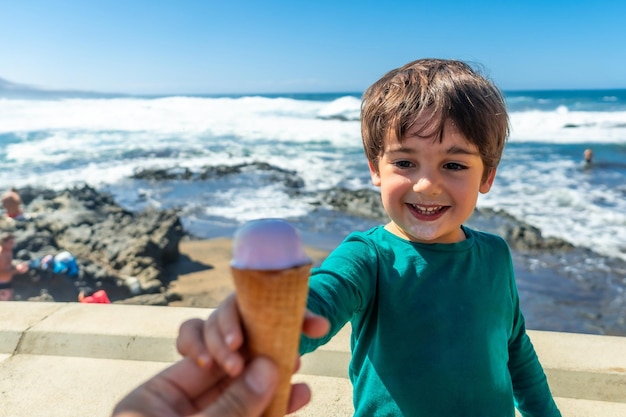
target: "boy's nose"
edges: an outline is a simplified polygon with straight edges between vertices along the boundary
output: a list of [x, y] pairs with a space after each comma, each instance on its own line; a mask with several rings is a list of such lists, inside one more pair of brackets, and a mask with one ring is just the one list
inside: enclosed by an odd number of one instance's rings
[[427, 175], [421, 175], [414, 183], [413, 187], [413, 191], [417, 193], [422, 193], [434, 195], [439, 194], [440, 192], [439, 180], [437, 176], [431, 173]]

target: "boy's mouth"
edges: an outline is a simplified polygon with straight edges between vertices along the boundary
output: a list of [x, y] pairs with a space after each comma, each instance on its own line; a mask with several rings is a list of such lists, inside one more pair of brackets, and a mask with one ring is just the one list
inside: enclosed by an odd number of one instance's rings
[[407, 205], [412, 213], [419, 219], [426, 219], [433, 220], [439, 217], [449, 208], [449, 206], [433, 205], [426, 206], [407, 203]]

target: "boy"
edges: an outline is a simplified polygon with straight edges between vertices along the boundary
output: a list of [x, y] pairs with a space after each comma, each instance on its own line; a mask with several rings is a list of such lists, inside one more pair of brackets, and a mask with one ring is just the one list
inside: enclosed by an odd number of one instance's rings
[[[349, 321], [352, 327], [350, 376], [356, 416], [514, 416], [515, 404], [524, 416], [560, 416], [526, 330], [516, 287], [510, 250], [502, 238], [462, 226], [473, 212], [479, 193], [487, 193], [492, 186], [508, 132], [508, 120], [503, 97], [496, 87], [463, 62], [433, 59], [414, 61], [385, 75], [364, 93], [361, 117], [363, 143], [373, 184], [380, 188], [383, 205], [391, 220], [387, 225], [350, 234], [311, 275], [308, 309], [330, 320], [330, 332], [322, 339], [302, 338], [301, 353], [309, 352], [325, 343]], [[209, 319], [203, 327], [182, 326], [178, 347], [182, 354], [216, 362], [232, 375], [237, 375], [244, 364], [238, 349], [244, 342], [234, 298], [230, 297]]]

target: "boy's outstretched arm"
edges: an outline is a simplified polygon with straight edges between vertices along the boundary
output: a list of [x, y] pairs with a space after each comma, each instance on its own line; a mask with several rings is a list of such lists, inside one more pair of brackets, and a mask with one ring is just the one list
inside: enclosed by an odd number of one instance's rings
[[[237, 306], [236, 297], [234, 293], [225, 299], [211, 315], [206, 320], [196, 319], [187, 320], [180, 327], [176, 345], [179, 353], [184, 356], [194, 360], [201, 367], [208, 367], [215, 363], [225, 370], [231, 376], [236, 376], [242, 371], [246, 359], [245, 354], [245, 341], [241, 318]], [[303, 333], [310, 338], [321, 338], [329, 331], [329, 321], [320, 316], [306, 310], [302, 328]]]

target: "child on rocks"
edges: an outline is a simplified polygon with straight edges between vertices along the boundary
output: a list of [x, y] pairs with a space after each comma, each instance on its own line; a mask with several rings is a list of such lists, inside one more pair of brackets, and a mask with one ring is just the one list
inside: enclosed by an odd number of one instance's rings
[[22, 201], [20, 196], [18, 192], [15, 188], [11, 188], [11, 189], [4, 193], [0, 199], [5, 212], [6, 217], [10, 219], [17, 220], [26, 220], [27, 218], [23, 211], [22, 206]]
[[[525, 321], [520, 308], [510, 250], [502, 238], [463, 226], [474, 210], [479, 193], [487, 193], [492, 186], [508, 132], [508, 119], [504, 100], [498, 88], [462, 61], [426, 59], [412, 62], [383, 76], [365, 92], [361, 108], [362, 138], [373, 184], [380, 188], [383, 205], [391, 221], [367, 231], [351, 233], [311, 275], [308, 309], [330, 320], [330, 331], [323, 339], [302, 338], [301, 353], [310, 352], [325, 343], [349, 321], [352, 327], [350, 377], [356, 416], [447, 416], [514, 417], [516, 405], [523, 416], [560, 417], [543, 371], [525, 328]], [[235, 297], [229, 297], [205, 322], [194, 320], [182, 326], [178, 341], [179, 352], [200, 362], [216, 364], [235, 377], [245, 364], [240, 348], [245, 344]]]
[[15, 274], [19, 274], [26, 273], [29, 269], [28, 264], [24, 262], [16, 263], [13, 258], [13, 251], [15, 243], [15, 237], [10, 233], [3, 233], [0, 237], [0, 301], [11, 301], [13, 298], [13, 292], [12, 279]]

